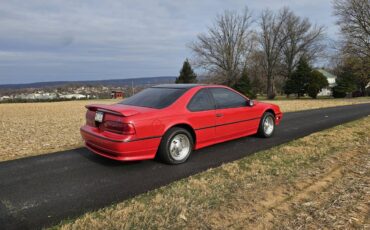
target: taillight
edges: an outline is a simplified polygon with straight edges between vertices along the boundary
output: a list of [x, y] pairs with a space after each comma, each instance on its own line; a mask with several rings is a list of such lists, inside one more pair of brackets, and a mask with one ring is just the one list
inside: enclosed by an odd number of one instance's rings
[[120, 122], [114, 121], [104, 121], [103, 125], [104, 129], [104, 130], [108, 131], [125, 135], [134, 135], [135, 133], [135, 129], [133, 124]]
[[95, 123], [95, 111], [88, 110], [86, 113], [86, 125], [95, 127], [96, 126]]

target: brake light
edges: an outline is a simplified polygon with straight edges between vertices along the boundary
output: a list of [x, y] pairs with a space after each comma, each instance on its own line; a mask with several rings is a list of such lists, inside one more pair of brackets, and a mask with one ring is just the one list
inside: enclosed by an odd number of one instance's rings
[[94, 127], [96, 126], [95, 123], [95, 111], [87, 110], [86, 115], [86, 125]]
[[108, 131], [125, 135], [134, 135], [135, 133], [135, 129], [133, 124], [120, 122], [116, 121], [104, 121], [103, 125], [104, 129], [104, 130]]

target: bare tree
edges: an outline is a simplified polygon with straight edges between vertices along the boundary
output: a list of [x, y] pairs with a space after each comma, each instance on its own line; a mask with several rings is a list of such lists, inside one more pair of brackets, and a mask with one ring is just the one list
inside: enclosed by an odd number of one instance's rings
[[261, 15], [259, 23], [260, 29], [259, 43], [263, 52], [264, 56], [262, 64], [267, 78], [267, 97], [272, 100], [275, 96], [274, 83], [274, 78], [277, 72], [277, 68], [279, 63], [281, 53], [283, 46], [287, 39], [286, 35], [283, 32], [283, 28], [284, 24], [287, 19], [290, 11], [285, 8], [276, 13], [275, 13], [268, 9], [264, 10]]
[[264, 69], [261, 64], [263, 62], [264, 58], [264, 54], [261, 50], [257, 49], [253, 49], [248, 59], [248, 68], [249, 74], [254, 91], [259, 94], [262, 94], [266, 92], [266, 80], [265, 73]]
[[324, 26], [313, 26], [307, 18], [303, 19], [296, 15], [291, 11], [289, 11], [285, 22], [283, 26], [284, 37], [286, 37], [286, 40], [283, 45], [282, 54], [282, 70], [283, 74], [286, 78], [289, 77], [297, 65], [299, 60], [303, 56], [305, 56], [306, 60], [311, 61], [315, 59], [318, 55], [322, 53], [325, 47], [324, 42]]
[[196, 57], [195, 62], [196, 66], [202, 67], [213, 73], [217, 76], [223, 76], [223, 83], [230, 86], [236, 83], [241, 74], [241, 70], [245, 67], [248, 54], [252, 44], [249, 41], [250, 32], [249, 28], [251, 23], [251, 15], [247, 7], [241, 15], [234, 11], [225, 11], [223, 15], [218, 15], [216, 18], [215, 24], [209, 28], [207, 33], [198, 35], [196, 41], [190, 45], [190, 46]]
[[344, 69], [352, 71], [352, 80], [356, 83], [358, 92], [359, 90], [362, 95], [367, 95], [366, 87], [370, 80], [370, 0], [334, 0], [333, 4], [334, 10], [334, 15], [337, 16], [337, 23], [340, 27], [341, 31], [343, 35], [341, 40], [338, 41], [338, 52], [335, 57], [338, 71], [340, 73]]
[[334, 0], [334, 13], [338, 18], [337, 23], [340, 27], [345, 39], [345, 44], [347, 52], [351, 52], [359, 55], [364, 56], [370, 57], [370, 0]]

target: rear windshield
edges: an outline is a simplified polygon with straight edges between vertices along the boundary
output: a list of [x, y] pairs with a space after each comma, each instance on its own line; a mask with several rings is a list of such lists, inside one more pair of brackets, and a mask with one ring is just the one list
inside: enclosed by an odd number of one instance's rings
[[136, 106], [142, 107], [146, 107], [159, 109], [164, 108], [170, 105], [178, 99], [187, 89], [167, 88], [148, 88], [120, 102], [120, 104]]

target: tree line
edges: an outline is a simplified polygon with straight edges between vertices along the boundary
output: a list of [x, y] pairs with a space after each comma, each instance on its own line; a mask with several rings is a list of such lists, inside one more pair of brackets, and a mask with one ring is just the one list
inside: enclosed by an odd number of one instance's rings
[[[258, 94], [266, 94], [269, 99], [273, 99], [277, 94], [295, 95], [299, 97], [306, 95], [315, 98], [322, 88], [328, 87], [328, 83], [324, 75], [311, 66], [320, 58], [328, 57], [326, 50], [328, 45], [324, 26], [312, 24], [309, 19], [300, 17], [288, 8], [284, 7], [276, 12], [269, 9], [263, 10], [257, 17], [253, 17], [251, 12], [247, 7], [241, 12], [227, 11], [217, 16], [213, 24], [208, 29], [206, 33], [199, 34], [194, 42], [189, 45], [194, 55], [192, 62], [196, 67], [205, 70], [205, 77], [211, 82], [230, 86], [253, 98]], [[370, 80], [370, 2], [366, 0], [335, 0], [333, 4], [333, 12], [336, 17], [342, 35], [339, 40], [335, 42], [336, 53], [331, 57], [331, 66], [327, 69], [337, 75], [337, 85], [333, 89], [333, 96], [342, 97], [355, 92], [360, 96], [367, 96], [366, 87]], [[186, 59], [176, 83], [183, 83], [197, 82], [197, 78], [190, 64]]]

